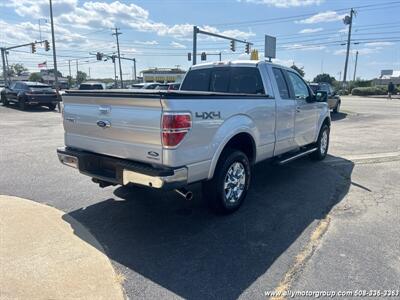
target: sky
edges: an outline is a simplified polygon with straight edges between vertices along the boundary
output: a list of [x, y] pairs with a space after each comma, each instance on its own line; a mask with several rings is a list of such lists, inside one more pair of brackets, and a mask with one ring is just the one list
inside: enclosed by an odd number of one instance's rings
[[[388, 0], [122, 0], [118, 1], [84, 0], [53, 0], [53, 8], [58, 69], [66, 76], [69, 72], [69, 62], [72, 76], [76, 74], [76, 63], [80, 71], [90, 74], [91, 78], [114, 78], [114, 69], [111, 61], [97, 61], [93, 53], [100, 52], [111, 55], [117, 51], [113, 28], [118, 27], [122, 33], [119, 37], [121, 56], [137, 59], [137, 72], [152, 67], [179, 67], [187, 70], [191, 64], [187, 58], [187, 53], [192, 51], [193, 26], [197, 25], [204, 30], [252, 42], [252, 49], [257, 49], [262, 59], [264, 55], [264, 38], [266, 34], [277, 37], [277, 51], [274, 63], [304, 67], [305, 78], [310, 80], [319, 73], [328, 73], [338, 79], [343, 75], [348, 27], [342, 20], [353, 6], [356, 11], [353, 23], [351, 50], [349, 60], [348, 79], [353, 77], [356, 50], [358, 54], [357, 78], [368, 79], [379, 77], [381, 69], [400, 69], [400, 1]], [[7, 47], [50, 38], [49, 0], [0, 0], [0, 47]], [[198, 52], [221, 53], [223, 60], [249, 59], [243, 45], [237, 44], [235, 52], [230, 51], [229, 41], [200, 35], [198, 41]], [[48, 68], [52, 68], [52, 52], [45, 52], [44, 45], [38, 45], [36, 54], [30, 53], [30, 46], [9, 51], [8, 63], [22, 63], [32, 72], [39, 71], [38, 64], [47, 61]], [[123, 79], [132, 79], [133, 62], [122, 60]], [[207, 55], [207, 61], [218, 61], [218, 55]]]

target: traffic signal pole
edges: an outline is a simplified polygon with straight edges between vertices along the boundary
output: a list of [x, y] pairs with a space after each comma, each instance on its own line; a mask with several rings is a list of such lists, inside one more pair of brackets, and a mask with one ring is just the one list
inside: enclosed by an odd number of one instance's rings
[[8, 50], [10, 50], [22, 47], [31, 46], [32, 50], [32, 54], [33, 53], [37, 50], [35, 50], [35, 45], [41, 43], [47, 42], [47, 40], [43, 40], [41, 41], [35, 41], [30, 43], [22, 44], [14, 46], [8, 47], [1, 47], [0, 49], [2, 58], [3, 70], [3, 75], [5, 83], [5, 86], [8, 86], [9, 84], [8, 76], [7, 71], [6, 55]]
[[198, 28], [198, 26], [193, 26], [193, 65], [196, 65], [197, 61], [197, 36], [198, 34], [202, 34], [220, 38], [230, 40], [233, 44], [233, 46], [235, 42], [242, 43], [246, 44], [246, 53], [250, 54], [250, 45], [254, 45], [246, 40], [242, 40], [230, 37], [223, 35], [205, 31]]

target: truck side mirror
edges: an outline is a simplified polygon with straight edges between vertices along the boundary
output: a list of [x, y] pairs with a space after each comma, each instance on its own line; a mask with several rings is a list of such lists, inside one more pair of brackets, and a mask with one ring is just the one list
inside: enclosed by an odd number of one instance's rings
[[327, 92], [325, 91], [318, 90], [315, 94], [315, 98], [317, 102], [327, 102], [328, 96]]

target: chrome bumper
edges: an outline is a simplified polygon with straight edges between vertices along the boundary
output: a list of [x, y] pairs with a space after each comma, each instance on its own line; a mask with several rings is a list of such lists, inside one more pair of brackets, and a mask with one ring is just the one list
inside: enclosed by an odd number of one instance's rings
[[125, 169], [123, 169], [123, 185], [126, 185], [130, 183], [146, 186], [159, 189], [163, 188], [167, 186], [175, 185], [177, 183], [186, 183], [188, 174], [187, 168], [182, 168], [174, 170], [174, 175], [164, 176], [152, 176]]
[[[115, 158], [88, 152], [73, 150], [66, 148], [57, 149], [58, 158], [62, 164], [78, 169], [83, 174], [90, 176], [99, 180], [117, 184], [126, 185], [131, 183], [152, 188], [169, 190], [179, 188], [187, 185], [188, 174], [188, 170], [186, 167], [174, 168], [162, 168], [158, 169], [146, 164]], [[96, 170], [85, 167], [87, 160], [107, 161], [107, 167], [110, 168], [110, 164], [114, 172], [108, 172], [106, 177], [100, 169]], [[110, 177], [110, 173], [114, 174]]]

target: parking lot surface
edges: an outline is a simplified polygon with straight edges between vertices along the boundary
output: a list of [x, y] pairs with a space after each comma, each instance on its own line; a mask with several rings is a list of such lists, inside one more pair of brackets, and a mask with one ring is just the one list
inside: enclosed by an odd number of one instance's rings
[[[75, 220], [84, 226], [104, 249], [117, 272], [125, 277], [123, 288], [130, 299], [145, 298], [230, 299], [234, 298], [265, 299], [265, 292], [288, 288], [302, 290], [381, 289], [399, 289], [400, 267], [399, 181], [400, 159], [400, 100], [392, 100], [352, 97], [343, 97], [341, 113], [332, 116], [330, 155], [322, 162], [313, 162], [306, 158], [281, 167], [263, 163], [256, 166], [253, 182], [244, 206], [235, 214], [222, 217], [210, 213], [201, 198], [200, 184], [193, 185], [194, 201], [185, 201], [173, 192], [160, 192], [139, 188], [115, 187], [100, 188], [75, 170], [61, 165], [56, 157], [56, 148], [63, 145], [63, 132], [61, 114], [38, 108], [23, 112], [13, 107], [0, 107], [0, 194], [22, 197], [52, 206], [65, 212], [64, 221]], [[75, 234], [89, 244], [94, 241], [86, 240], [76, 229]]]

